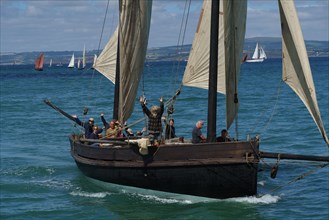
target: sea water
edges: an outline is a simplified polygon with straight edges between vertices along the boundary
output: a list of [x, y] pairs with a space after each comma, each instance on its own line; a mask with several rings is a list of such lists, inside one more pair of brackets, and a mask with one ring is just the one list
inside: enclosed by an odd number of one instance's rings
[[[16, 65], [14, 66], [1, 66], [0, 78], [1, 94], [1, 144], [0, 215], [1, 219], [230, 219], [329, 219], [329, 167], [320, 168], [319, 165], [325, 163], [265, 159], [261, 162], [258, 183], [258, 195], [254, 196], [219, 200], [161, 193], [148, 190], [133, 189], [117, 185], [113, 186], [89, 179], [80, 172], [70, 154], [68, 135], [73, 132], [81, 132], [80, 128], [45, 104], [42, 100], [47, 99], [70, 114], [76, 114], [82, 121], [94, 116], [96, 124], [101, 125], [100, 115], [103, 111], [107, 120], [112, 118], [113, 86], [106, 78], [90, 69], [80, 70], [63, 67], [45, 67], [43, 71], [35, 71], [32, 65]], [[257, 135], [261, 138], [260, 148], [264, 151], [324, 156], [328, 156], [328, 149], [311, 117], [299, 99], [281, 80], [281, 71], [282, 67], [280, 59], [269, 59], [264, 62], [243, 64], [239, 84], [239, 114], [237, 122], [229, 130], [230, 137], [241, 139], [251, 138]], [[178, 65], [169, 62], [152, 62], [146, 64], [137, 95], [145, 95], [149, 106], [157, 105], [161, 96], [167, 101], [181, 86], [181, 81], [185, 63]], [[173, 115], [177, 135], [187, 139], [191, 139], [191, 130], [198, 119], [207, 120], [207, 91], [183, 86], [174, 106], [175, 110]], [[318, 102], [326, 130], [329, 131], [329, 58], [310, 58], [317, 94]], [[225, 126], [225, 101], [223, 95], [218, 94], [217, 135]], [[144, 117], [137, 98], [135, 102], [135, 110], [127, 124]], [[278, 162], [279, 168], [276, 179], [270, 179], [270, 168]], [[146, 125], [142, 122], [131, 128], [135, 131], [140, 130]], [[88, 114], [84, 117], [83, 112], [84, 106], [89, 108]], [[206, 135], [206, 125], [202, 131]]]

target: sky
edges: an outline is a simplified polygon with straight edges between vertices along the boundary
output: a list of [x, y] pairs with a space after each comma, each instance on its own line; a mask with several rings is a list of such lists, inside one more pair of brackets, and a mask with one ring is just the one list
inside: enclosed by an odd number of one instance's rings
[[[102, 29], [108, 0], [0, 0], [0, 52], [63, 51], [81, 51], [86, 44], [86, 50], [102, 49], [108, 40], [116, 26], [118, 2], [117, 0], [110, 0], [102, 36]], [[181, 22], [185, 4], [185, 0], [153, 0], [151, 25], [149, 43], [148, 47], [177, 46]], [[278, 0], [248, 0], [248, 6], [246, 38], [257, 37], [280, 37], [280, 28]], [[329, 20], [328, 16], [329, 6], [329, 0], [296, 0], [295, 3], [302, 28], [305, 40], [312, 40], [329, 41]], [[202, 5], [202, 0], [192, 0], [189, 19], [183, 44], [191, 45]]]

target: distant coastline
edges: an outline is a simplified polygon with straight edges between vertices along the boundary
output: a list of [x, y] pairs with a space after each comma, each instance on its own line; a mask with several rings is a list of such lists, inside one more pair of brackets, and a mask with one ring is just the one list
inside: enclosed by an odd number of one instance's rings
[[[170, 61], [179, 59], [183, 60], [187, 60], [192, 45], [185, 45], [179, 49], [179, 53], [177, 55], [177, 47], [175, 46], [160, 47], [154, 48], [148, 48], [147, 53], [146, 59], [148, 62], [157, 61]], [[281, 38], [259, 37], [257, 38], [249, 38], [245, 40], [244, 50], [243, 53], [251, 56], [255, 47], [255, 44], [258, 42], [262, 45], [269, 59], [272, 58], [280, 58], [282, 53], [281, 49], [282, 45]], [[34, 52], [24, 52], [20, 53], [10, 52], [0, 52], [0, 65], [11, 65], [34, 64], [36, 58], [41, 51], [32, 51]], [[82, 57], [82, 51], [43, 51], [45, 54], [45, 63], [48, 64], [51, 58], [53, 61], [53, 65], [60, 63], [64, 65], [64, 66], [68, 64], [73, 52], [77, 58]], [[305, 41], [307, 50], [309, 57], [329, 57], [329, 41]], [[93, 62], [94, 54], [99, 54], [100, 52], [96, 50], [88, 50], [87, 53], [87, 62], [90, 66]]]

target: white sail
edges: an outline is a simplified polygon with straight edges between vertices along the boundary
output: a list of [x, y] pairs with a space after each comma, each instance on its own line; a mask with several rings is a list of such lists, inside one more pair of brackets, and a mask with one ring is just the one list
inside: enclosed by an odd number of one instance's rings
[[259, 59], [259, 46], [258, 41], [255, 48], [252, 58], [253, 59]]
[[265, 52], [263, 48], [264, 47], [260, 47], [260, 54], [259, 58], [263, 59], [267, 59], [266, 53]]
[[70, 62], [68, 66], [68, 68], [74, 68], [75, 66], [75, 61], [74, 52], [71, 58]]
[[[227, 102], [226, 105], [226, 127], [229, 128], [233, 121], [237, 113], [238, 107], [238, 103], [234, 103], [234, 97], [237, 92], [237, 83], [239, 78], [240, 66], [240, 57], [242, 53], [244, 40], [246, 22], [247, 2], [245, 1], [233, 1], [225, 0], [220, 2], [219, 33], [218, 58], [218, 79], [217, 92], [225, 94]], [[204, 1], [198, 25], [187, 65], [183, 79], [183, 85], [206, 89], [208, 89], [209, 61], [209, 57], [210, 45], [203, 42], [209, 42], [210, 36], [210, 25], [211, 1]]]
[[83, 54], [82, 63], [82, 68], [84, 69], [86, 66], [86, 49], [84, 44]]
[[49, 67], [52, 67], [52, 59], [50, 59]]
[[[151, 16], [152, 2], [151, 0], [144, 0], [136, 1], [122, 0], [120, 3], [120, 60], [120, 76], [119, 115], [119, 121], [123, 122], [128, 119], [132, 112], [134, 107], [138, 86], [143, 70], [147, 47]], [[115, 83], [115, 76], [117, 57], [118, 27], [96, 61], [93, 67], [97, 70], [114, 83]]]
[[282, 78], [284, 82], [290, 86], [303, 102], [312, 116], [329, 148], [329, 142], [321, 118], [317, 102], [316, 93], [306, 49], [303, 37], [294, 3], [294, 1], [279, 0], [280, 13], [282, 33], [282, 43], [283, 63]]
[[[209, 42], [210, 38], [210, 29], [211, 1], [204, 1], [200, 15], [199, 21], [193, 42], [188, 61], [183, 78], [182, 82], [184, 86], [188, 86], [200, 88], [204, 89], [208, 89], [209, 63], [209, 50], [210, 52], [209, 44], [205, 44], [204, 42]], [[223, 67], [225, 64], [224, 55], [223, 49], [219, 49], [224, 47], [224, 28], [219, 28], [219, 39], [218, 62], [218, 67]], [[225, 93], [225, 73], [223, 68], [219, 68], [218, 69], [218, 80], [217, 91], [221, 93]], [[219, 27], [224, 27], [223, 26], [223, 17], [222, 6], [224, 2], [220, 1], [220, 10]]]
[[[97, 59], [97, 55], [95, 53], [94, 55], [93, 62], [92, 69], [94, 69], [96, 64]], [[103, 51], [104, 51], [104, 50], [103, 49]]]
[[78, 59], [77, 66], [78, 70], [79, 69], [81, 68], [81, 61], [82, 60]]

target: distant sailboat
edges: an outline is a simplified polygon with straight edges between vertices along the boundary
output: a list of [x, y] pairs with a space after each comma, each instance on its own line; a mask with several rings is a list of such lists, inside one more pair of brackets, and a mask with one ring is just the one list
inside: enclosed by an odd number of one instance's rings
[[260, 47], [258, 42], [257, 42], [253, 55], [251, 59], [248, 59], [244, 62], [263, 62], [266, 58], [267, 60], [267, 58], [266, 54], [264, 50], [261, 46]]
[[40, 53], [35, 62], [35, 70], [40, 71], [44, 70], [43, 69], [44, 61], [44, 53]]
[[77, 66], [78, 69], [82, 69], [81, 65], [81, 61], [82, 60], [78, 59]]
[[68, 66], [68, 68], [75, 68], [75, 64], [74, 63], [75, 61], [74, 52], [71, 58], [70, 62]]
[[82, 68], [83, 70], [86, 66], [86, 53], [85, 44], [84, 46], [83, 54], [82, 63]]
[[95, 63], [96, 65], [97, 56], [98, 55], [94, 54], [93, 64], [91, 68], [92, 69], [94, 69]]
[[51, 58], [49, 65], [49, 67], [52, 67], [52, 60]]

